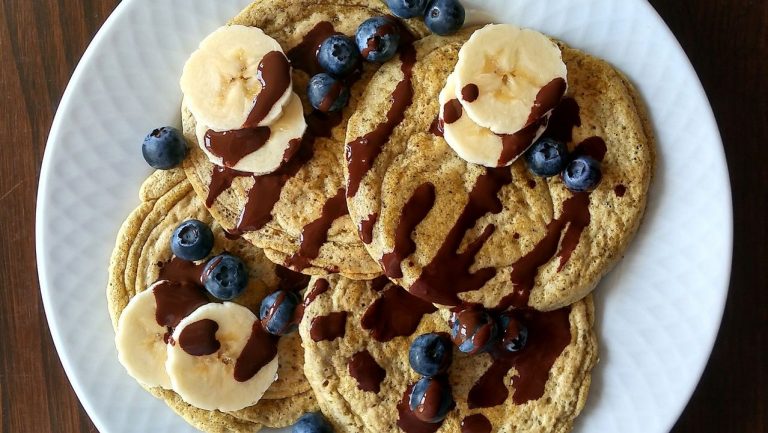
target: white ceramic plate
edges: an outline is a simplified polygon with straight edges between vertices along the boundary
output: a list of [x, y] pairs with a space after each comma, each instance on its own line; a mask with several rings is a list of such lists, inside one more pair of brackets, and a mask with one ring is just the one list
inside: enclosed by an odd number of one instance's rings
[[[625, 258], [597, 289], [601, 361], [594, 372], [590, 400], [575, 429], [579, 432], [655, 433], [669, 431], [689, 399], [708, 359], [720, 322], [729, 279], [732, 245], [732, 219], [730, 188], [721, 140], [709, 105], [698, 78], [673, 35], [645, 0], [477, 0], [464, 2], [483, 11], [472, 15], [475, 22], [491, 15], [495, 20], [537, 28], [614, 63], [635, 82], [648, 104], [659, 142], [659, 163], [644, 224]], [[108, 261], [120, 223], [138, 203], [138, 187], [151, 171], [141, 157], [140, 143], [146, 132], [162, 124], [178, 124], [181, 95], [178, 83], [184, 61], [205, 35], [228, 20], [250, 0], [124, 0], [94, 39], [73, 76], [54, 121], [41, 171], [37, 215], [37, 256], [42, 295], [52, 335], [67, 374], [84, 407], [102, 433], [194, 431], [161, 402], [142, 390], [118, 364], [105, 297]]]

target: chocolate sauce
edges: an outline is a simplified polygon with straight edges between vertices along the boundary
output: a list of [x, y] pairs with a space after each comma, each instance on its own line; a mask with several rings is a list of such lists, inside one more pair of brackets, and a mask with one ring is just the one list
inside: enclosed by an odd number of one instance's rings
[[348, 214], [344, 188], [340, 188], [335, 196], [329, 199], [323, 206], [320, 217], [306, 225], [302, 230], [299, 250], [293, 255], [286, 260], [286, 265], [300, 271], [305, 269], [311, 265], [311, 260], [318, 257], [321, 246], [327, 241], [328, 231], [331, 227], [334, 221], [340, 217]]
[[317, 342], [324, 341], [332, 341], [345, 335], [345, 331], [347, 319], [347, 313], [346, 311], [328, 313], [328, 315], [315, 317], [310, 324], [310, 335], [313, 341]]
[[210, 319], [204, 319], [191, 323], [184, 327], [179, 336], [177, 341], [180, 347], [188, 354], [194, 356], [205, 356], [213, 354], [219, 350], [221, 346], [220, 342], [216, 338], [216, 333], [219, 328], [218, 323]]
[[256, 151], [265, 145], [271, 136], [271, 129], [268, 127], [257, 127], [219, 132], [209, 130], [205, 133], [204, 142], [205, 148], [213, 154], [221, 158], [225, 167], [233, 167], [243, 158], [249, 154]]
[[564, 98], [554, 110], [549, 120], [547, 128], [542, 136], [550, 138], [560, 141], [564, 143], [568, 143], [572, 141], [572, 131], [574, 127], [581, 126], [580, 112], [580, 108], [577, 102], [572, 98]]
[[208, 303], [208, 299], [202, 290], [199, 284], [182, 281], [174, 281], [162, 280], [153, 288], [153, 292], [156, 302], [156, 308], [155, 317], [158, 324], [167, 328], [167, 332], [164, 336], [164, 341], [168, 343], [173, 330], [183, 318], [187, 316], [201, 306]]
[[310, 279], [310, 276], [299, 273], [279, 265], [276, 265], [275, 272], [279, 280], [278, 285], [278, 289], [288, 291], [299, 292], [307, 287]]
[[422, 269], [422, 273], [411, 287], [410, 292], [427, 301], [444, 305], [458, 305], [460, 302], [457, 293], [476, 290], [480, 288], [489, 280], [495, 276], [496, 272], [494, 268], [482, 268], [471, 274], [469, 270], [474, 263], [474, 258], [495, 229], [493, 225], [486, 226], [481, 235], [473, 241], [459, 254], [459, 248], [467, 232], [472, 229], [480, 218], [488, 213], [498, 214], [504, 208], [498, 196], [502, 187], [512, 182], [512, 176], [509, 167], [498, 169], [489, 169], [477, 179], [469, 197], [468, 201], [451, 230], [446, 234], [445, 239], [432, 261]]
[[357, 380], [359, 389], [369, 392], [378, 393], [380, 389], [381, 382], [386, 378], [386, 372], [366, 349], [352, 356], [348, 362], [348, 370], [350, 375]]
[[423, 316], [435, 312], [436, 308], [432, 304], [415, 297], [399, 286], [391, 285], [367, 308], [361, 319], [362, 328], [369, 331], [372, 337], [379, 342], [386, 342], [400, 336], [409, 336], [416, 330]]
[[317, 61], [317, 54], [322, 43], [329, 37], [334, 35], [341, 34], [334, 30], [334, 26], [329, 22], [325, 21], [321, 21], [311, 30], [307, 33], [299, 44], [286, 53], [291, 62], [291, 65], [296, 69], [306, 72], [309, 76], [313, 76], [324, 71]]
[[602, 161], [607, 153], [607, 147], [605, 141], [600, 137], [595, 136], [587, 138], [577, 145], [573, 151], [573, 156], [581, 156], [579, 155], [589, 156], [598, 161]]
[[368, 55], [373, 51], [379, 51], [381, 43], [381, 38], [388, 35], [394, 34], [398, 32], [398, 27], [393, 23], [386, 23], [378, 27], [377, 31], [372, 36], [367, 39], [366, 43], [366, 47], [361, 52], [362, 58], [367, 59]]
[[277, 345], [279, 338], [266, 332], [259, 321], [255, 321], [252, 327], [251, 334], [235, 363], [234, 374], [234, 378], [239, 382], [246, 382], [256, 375], [261, 369], [272, 361], [277, 354]]
[[373, 232], [374, 226], [378, 218], [377, 212], [372, 214], [368, 215], [368, 217], [360, 222], [358, 229], [359, 234], [362, 241], [366, 244], [371, 244], [373, 237]]
[[331, 87], [319, 105], [318, 110], [322, 112], [329, 112], [329, 111], [334, 103], [340, 96], [344, 88], [342, 82], [336, 81]]
[[305, 308], [310, 305], [317, 297], [324, 293], [328, 291], [330, 286], [328, 281], [324, 279], [317, 279], [312, 289], [306, 294], [305, 299], [303, 304]]
[[462, 88], [462, 99], [467, 102], [471, 103], [477, 100], [479, 96], [479, 89], [477, 85], [470, 83]]
[[216, 199], [227, 189], [231, 187], [233, 180], [238, 177], [247, 177], [251, 176], [251, 173], [242, 172], [226, 167], [214, 165], [212, 170], [208, 193], [205, 202], [206, 207], [211, 208]]
[[[452, 395], [450, 383], [445, 375], [439, 375], [430, 380], [420, 401], [417, 402], [413, 411], [414, 416], [421, 421], [428, 422], [433, 419], [437, 418], [441, 408], [444, 395]], [[451, 410], [455, 407], [455, 401], [451, 401], [452, 405]]]
[[506, 166], [509, 162], [518, 157], [528, 149], [534, 141], [538, 131], [545, 119], [539, 119], [536, 121], [526, 126], [518, 132], [511, 134], [495, 134], [501, 138], [502, 144], [502, 150], [497, 165], [500, 166]]
[[626, 186], [620, 184], [615, 186], [614, 191], [617, 197], [623, 197], [625, 194], [627, 190]]
[[447, 124], [453, 124], [461, 118], [463, 114], [463, 108], [460, 102], [456, 99], [452, 99], [444, 104], [443, 109], [443, 122]]
[[163, 263], [159, 271], [159, 275], [158, 280], [166, 280], [178, 283], [188, 283], [202, 288], [202, 273], [206, 263], [196, 264], [191, 261], [184, 260], [174, 256], [170, 261]]
[[381, 261], [385, 274], [391, 278], [399, 278], [403, 276], [401, 266], [402, 260], [412, 254], [416, 249], [416, 245], [411, 236], [412, 232], [424, 219], [433, 207], [435, 199], [435, 186], [431, 183], [427, 182], [417, 187], [414, 192], [403, 207], [400, 220], [395, 232], [395, 243], [392, 252], [383, 255]]
[[531, 179], [530, 178], [527, 182], [527, 186], [531, 189], [533, 189], [537, 186], [537, 182], [535, 180]]
[[530, 125], [535, 123], [551, 110], [558, 106], [562, 99], [567, 88], [567, 82], [562, 78], [556, 78], [540, 89], [535, 100], [528, 119], [525, 125]]
[[452, 329], [458, 323], [458, 331], [452, 340], [456, 346], [462, 346], [468, 339], [471, 344], [471, 350], [465, 352], [471, 354], [476, 354], [485, 349], [494, 337], [495, 325], [481, 305], [471, 305], [466, 307], [452, 310], [451, 325]]
[[490, 422], [484, 415], [480, 414], [476, 414], [465, 417], [462, 421], [461, 424], [461, 433], [491, 433], [492, 429], [492, 426]]
[[433, 120], [428, 131], [432, 134], [438, 137], [443, 137], [444, 135], [444, 124], [443, 120], [439, 118], [439, 116]]
[[254, 128], [265, 119], [274, 106], [288, 89], [291, 84], [291, 67], [290, 63], [284, 54], [278, 51], [271, 51], [264, 56], [258, 65], [257, 78], [262, 85], [262, 89], [256, 97], [253, 108], [252, 108], [246, 121], [243, 126], [245, 128]]
[[412, 77], [413, 67], [416, 61], [416, 51], [413, 45], [413, 36], [405, 27], [398, 23], [401, 37], [399, 54], [403, 78], [396, 86], [391, 97], [391, 105], [386, 115], [386, 120], [369, 133], [346, 144], [345, 155], [348, 166], [349, 178], [347, 189], [347, 197], [354, 197], [365, 174], [371, 169], [383, 146], [394, 130], [404, 119], [405, 112], [411, 104], [413, 99]]
[[498, 343], [491, 352], [493, 363], [471, 388], [468, 395], [468, 405], [470, 409], [494, 407], [502, 404], [507, 400], [509, 393], [505, 378], [510, 369], [515, 368], [517, 375], [512, 377], [512, 385], [514, 389], [513, 402], [519, 405], [542, 397], [551, 367], [571, 341], [569, 316], [570, 307], [545, 313], [528, 310], [519, 313], [522, 322], [527, 326], [529, 334], [526, 346], [518, 352], [508, 352]]
[[371, 289], [375, 292], [379, 292], [392, 283], [387, 277], [382, 275], [378, 277], [371, 281], [370, 285]]
[[397, 425], [406, 433], [435, 433], [441, 426], [443, 422], [433, 423], [425, 422], [416, 417], [416, 415], [410, 410], [410, 397], [414, 385], [410, 384], [406, 389], [402, 397], [397, 405], [398, 414], [399, 414]]

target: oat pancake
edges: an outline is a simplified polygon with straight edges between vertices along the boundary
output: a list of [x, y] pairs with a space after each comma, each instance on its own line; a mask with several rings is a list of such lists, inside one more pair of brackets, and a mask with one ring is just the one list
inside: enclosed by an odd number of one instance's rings
[[[212, 218], [194, 192], [182, 169], [157, 171], [144, 182], [140, 191], [141, 204], [130, 215], [120, 230], [110, 264], [107, 295], [110, 314], [114, 326], [132, 296], [144, 290], [159, 278], [163, 269], [183, 265], [184, 261], [172, 258], [169, 240], [175, 227], [183, 221], [193, 218], [210, 224], [215, 236], [215, 246], [212, 254], [228, 251], [242, 258], [248, 267], [250, 276], [248, 289], [234, 300], [257, 313], [261, 300], [279, 286], [301, 284], [302, 276], [278, 267], [266, 258], [261, 250], [244, 240], [229, 240], [220, 226]], [[272, 384], [258, 404], [237, 412], [225, 413], [198, 409], [184, 403], [178, 395], [171, 391], [155, 388], [149, 390], [196, 427], [209, 432], [226, 432], [257, 431], [261, 425], [276, 427], [290, 425], [303, 413], [316, 408], [316, 401], [303, 372], [303, 350], [298, 333], [280, 339], [278, 346], [279, 359], [278, 380]]]
[[[320, 407], [339, 432], [397, 432], [402, 421], [397, 407], [408, 387], [420, 378], [409, 366], [408, 353], [411, 342], [419, 335], [430, 332], [449, 332], [447, 321], [448, 311], [435, 309], [431, 304], [420, 300], [399, 287], [376, 280], [372, 282], [352, 281], [336, 275], [325, 278], [329, 284], [328, 290], [318, 295], [307, 307], [300, 331], [305, 347], [305, 372], [316, 393]], [[594, 314], [591, 296], [569, 307], [550, 313], [524, 313], [529, 331], [528, 343], [515, 360], [504, 366], [502, 361], [494, 362], [488, 353], [470, 356], [454, 350], [453, 363], [448, 372], [456, 406], [441, 426], [421, 431], [459, 432], [462, 421], [489, 422], [493, 432], [566, 432], [572, 428], [574, 419], [584, 407], [591, 379], [591, 370], [597, 359], [597, 341], [593, 330]], [[335, 329], [327, 318], [345, 314], [345, 322]], [[323, 284], [322, 277], [313, 277], [310, 288]], [[362, 356], [369, 361], [362, 363], [352, 360]]]
[[643, 214], [654, 165], [654, 139], [640, 99], [629, 81], [608, 63], [562, 44], [563, 58], [568, 68], [569, 92], [552, 117], [545, 135], [567, 142], [570, 150], [602, 160], [603, 180], [593, 193], [569, 193], [559, 176], [546, 179], [532, 176], [521, 159], [508, 168], [489, 169], [463, 161], [447, 144], [435, 127], [439, 108], [438, 95], [456, 63], [459, 50], [473, 30], [469, 28], [452, 37], [429, 36], [415, 43], [415, 52], [385, 64], [372, 79], [348, 124], [345, 172], [348, 188], [348, 203], [354, 226], [359, 226], [368, 251], [386, 270], [387, 275], [415, 294], [438, 305], [456, 305], [462, 302], [478, 302], [489, 308], [531, 307], [544, 311], [562, 308], [586, 296], [620, 257], [635, 234]]
[[[213, 217], [230, 232], [242, 232], [245, 238], [264, 250], [270, 259], [308, 274], [322, 274], [337, 272], [354, 279], [369, 279], [381, 274], [378, 265], [370, 258], [358, 237], [357, 231], [347, 213], [344, 202], [342, 166], [346, 121], [354, 110], [367, 82], [378, 66], [367, 63], [351, 91], [350, 104], [341, 115], [310, 113], [306, 95], [306, 86], [311, 75], [320, 72], [313, 53], [324, 38], [336, 32], [353, 35], [358, 25], [371, 16], [388, 14], [388, 10], [383, 2], [371, 0], [349, 0], [341, 2], [298, 0], [266, 0], [255, 2], [233, 19], [231, 23], [258, 27], [279, 42], [292, 62], [294, 90], [302, 99], [309, 125], [300, 149], [290, 162], [275, 173], [259, 177], [239, 176], [232, 171], [215, 168], [198, 146], [195, 130], [196, 122], [192, 114], [183, 107], [183, 123], [185, 136], [192, 145], [191, 155], [186, 159], [184, 166], [192, 185], [203, 200], [207, 199]], [[414, 21], [405, 23], [416, 36], [427, 32], [421, 22]], [[301, 236], [312, 222], [319, 236]], [[334, 217], [324, 219], [324, 208], [331, 210]]]

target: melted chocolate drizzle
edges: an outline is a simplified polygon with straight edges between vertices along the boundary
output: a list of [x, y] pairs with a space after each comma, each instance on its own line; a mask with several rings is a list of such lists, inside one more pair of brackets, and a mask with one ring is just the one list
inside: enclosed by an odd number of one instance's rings
[[348, 214], [344, 188], [340, 188], [334, 197], [330, 198], [323, 206], [320, 217], [306, 225], [302, 230], [300, 241], [300, 246], [297, 252], [291, 256], [286, 261], [286, 265], [300, 271], [305, 269], [311, 265], [311, 261], [319, 256], [321, 246], [327, 241], [328, 231], [336, 219]]
[[234, 376], [238, 382], [246, 382], [256, 375], [261, 369], [272, 361], [277, 354], [277, 345], [279, 337], [270, 334], [264, 330], [260, 322], [258, 320], [253, 323], [251, 334], [246, 344], [240, 354], [235, 363]]
[[422, 269], [422, 273], [410, 288], [410, 292], [427, 301], [444, 305], [457, 305], [461, 303], [457, 293], [479, 289], [497, 273], [492, 267], [480, 269], [473, 273], [469, 271], [474, 262], [475, 257], [495, 229], [493, 225], [486, 226], [481, 235], [467, 246], [460, 254], [458, 250], [466, 234], [482, 216], [488, 213], [500, 213], [503, 207], [498, 195], [502, 187], [512, 182], [512, 176], [509, 167], [500, 169], [486, 169], [485, 173], [478, 177], [472, 190], [469, 194], [469, 199], [458, 219], [446, 236], [444, 241], [432, 261]]
[[357, 138], [346, 145], [345, 154], [348, 167], [349, 178], [347, 188], [347, 197], [354, 197], [357, 192], [363, 177], [371, 169], [383, 146], [389, 138], [394, 130], [404, 119], [405, 112], [411, 104], [413, 99], [412, 77], [413, 67], [416, 61], [416, 51], [413, 45], [413, 36], [407, 28], [396, 22], [400, 29], [401, 40], [400, 51], [401, 70], [403, 74], [403, 78], [396, 86], [392, 94], [390, 107], [386, 114], [386, 120], [378, 125], [374, 130], [361, 137]]
[[256, 128], [260, 122], [262, 122], [270, 112], [274, 106], [286, 92], [291, 84], [291, 66], [289, 61], [283, 53], [278, 51], [271, 51], [264, 56], [258, 65], [257, 78], [262, 85], [262, 89], [256, 97], [255, 102], [243, 127], [246, 128]]
[[310, 324], [310, 335], [313, 341], [317, 342], [324, 341], [332, 341], [345, 335], [346, 324], [347, 320], [347, 313], [346, 311], [328, 313], [328, 315], [315, 317]]
[[458, 100], [454, 98], [445, 103], [443, 107], [443, 122], [447, 124], [453, 124], [461, 118], [463, 114], [463, 108], [461, 104]]
[[153, 292], [156, 302], [156, 308], [155, 317], [158, 324], [167, 328], [167, 331], [164, 336], [164, 341], [168, 344], [173, 330], [183, 318], [187, 316], [201, 306], [208, 303], [208, 299], [198, 283], [193, 283], [185, 281], [177, 281], [161, 280], [153, 287]]
[[465, 417], [461, 422], [461, 433], [491, 433], [492, 429], [492, 426], [490, 422], [484, 415], [480, 414], [475, 414]]
[[392, 283], [387, 277], [382, 275], [378, 277], [371, 281], [370, 286], [371, 290], [375, 292], [379, 292]]
[[616, 185], [614, 189], [614, 192], [617, 197], [622, 197], [626, 194], [627, 188], [622, 184], [618, 184], [620, 185]]
[[181, 259], [177, 257], [174, 257], [167, 262], [161, 264], [158, 280], [166, 280], [178, 283], [188, 283], [202, 289], [202, 274], [205, 267], [205, 263], [195, 264], [194, 262]]
[[467, 102], [471, 103], [477, 100], [479, 96], [479, 89], [477, 85], [470, 83], [462, 88], [461, 92], [463, 100]]
[[432, 134], [438, 137], [444, 137], [444, 121], [437, 116], [433, 121], [430, 126], [429, 131]]
[[383, 255], [381, 261], [382, 266], [386, 275], [391, 278], [399, 278], [403, 276], [401, 266], [402, 260], [412, 254], [416, 249], [416, 245], [411, 236], [412, 232], [418, 225], [428, 214], [434, 205], [435, 197], [435, 188], [433, 184], [429, 183], [419, 185], [404, 206], [402, 211], [402, 215], [395, 232], [395, 243], [392, 252]]
[[[226, 167], [214, 165], [211, 175], [211, 179], [208, 192], [205, 203], [206, 207], [211, 208], [216, 200], [226, 189], [230, 188], [234, 179], [238, 177], [247, 177], [251, 176], [251, 173], [242, 172]], [[231, 233], [234, 235], [239, 235], [239, 233]]]
[[535, 100], [528, 119], [525, 125], [530, 125], [535, 123], [547, 113], [557, 107], [561, 101], [567, 89], [567, 82], [562, 78], [556, 78], [540, 89]]
[[271, 136], [271, 129], [268, 127], [255, 127], [221, 132], [217, 132], [212, 130], [207, 131], [204, 138], [204, 146], [213, 154], [222, 158], [222, 162], [225, 166], [230, 167], [234, 166], [243, 158], [249, 154], [256, 151], [265, 145]]
[[348, 362], [348, 370], [350, 375], [355, 378], [358, 384], [358, 388], [364, 391], [376, 393], [380, 391], [381, 382], [386, 378], [386, 372], [366, 349], [352, 356]]
[[360, 222], [358, 229], [359, 234], [362, 241], [366, 244], [370, 244], [373, 239], [373, 232], [374, 226], [378, 218], [377, 212], [372, 214], [368, 215], [368, 217]]
[[396, 424], [406, 433], [435, 433], [441, 426], [443, 421], [436, 423], [428, 423], [421, 420], [410, 410], [410, 396], [414, 385], [412, 384], [406, 388], [404, 393], [397, 405], [397, 408], [399, 416]]
[[288, 291], [299, 292], [307, 287], [310, 279], [310, 276], [299, 273], [285, 267], [276, 264], [275, 268], [275, 272], [279, 280], [278, 285], [278, 289]]
[[528, 310], [519, 313], [523, 323], [527, 326], [529, 334], [526, 346], [518, 352], [507, 352], [499, 342], [491, 351], [493, 363], [471, 388], [468, 395], [468, 405], [470, 409], [494, 407], [504, 403], [510, 394], [505, 379], [510, 369], [515, 368], [517, 375], [512, 377], [512, 385], [514, 389], [513, 402], [519, 405], [542, 398], [551, 367], [571, 341], [569, 316], [570, 307], [545, 313]]
[[502, 139], [502, 151], [497, 162], [497, 166], [505, 166], [525, 152], [533, 143], [539, 129], [546, 119], [538, 119], [533, 123], [529, 124], [519, 131], [512, 134], [495, 134]]
[[306, 72], [309, 76], [313, 76], [324, 71], [317, 61], [317, 54], [321, 45], [328, 37], [340, 34], [336, 32], [332, 23], [325, 21], [321, 21], [311, 30], [306, 34], [301, 42], [286, 53], [293, 67], [299, 70]]
[[[411, 335], [417, 328], [423, 316], [435, 312], [436, 308], [432, 304], [415, 297], [399, 286], [391, 285], [367, 308], [361, 319], [361, 327], [370, 332], [372, 338], [380, 342], [386, 342], [398, 337]], [[377, 280], [381, 283], [385, 280]], [[385, 285], [390, 281], [386, 280]]]
[[221, 346], [220, 342], [216, 338], [216, 333], [219, 328], [218, 323], [210, 319], [204, 319], [191, 323], [184, 327], [179, 336], [178, 341], [179, 346], [188, 354], [194, 356], [204, 356], [214, 354], [219, 350]]
[[330, 286], [328, 281], [324, 279], [317, 279], [311, 291], [308, 292], [305, 298], [303, 305], [305, 307], [309, 306], [316, 298], [322, 294], [327, 292]]

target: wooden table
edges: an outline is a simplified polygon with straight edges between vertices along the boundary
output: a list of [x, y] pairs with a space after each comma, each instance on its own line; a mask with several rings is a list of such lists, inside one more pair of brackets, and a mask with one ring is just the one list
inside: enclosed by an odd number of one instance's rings
[[[34, 219], [37, 182], [45, 144], [54, 113], [73, 70], [92, 37], [119, 0], [0, 0], [0, 138], [0, 326], [0, 425], [3, 433], [32, 432], [93, 432], [97, 431], [80, 405], [62, 369], [50, 337], [40, 297], [35, 264]], [[731, 171], [735, 212], [735, 252], [730, 294], [721, 332], [705, 375], [684, 414], [674, 428], [675, 432], [724, 432], [755, 433], [768, 431], [768, 328], [768, 227], [768, 24], [768, 0], [650, 0], [683, 44], [706, 88], [720, 126]]]

